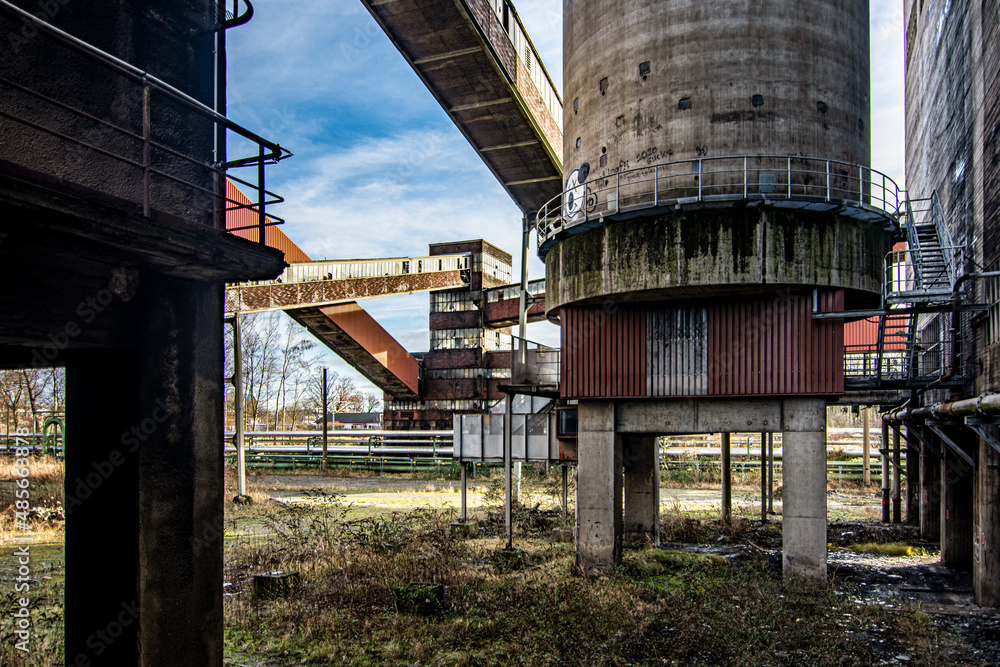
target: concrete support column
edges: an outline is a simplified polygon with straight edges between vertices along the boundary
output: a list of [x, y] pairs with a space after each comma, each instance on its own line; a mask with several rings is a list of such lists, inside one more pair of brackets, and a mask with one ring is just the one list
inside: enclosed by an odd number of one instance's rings
[[984, 440], [980, 440], [975, 490], [974, 533], [974, 562], [973, 577], [974, 599], [977, 604], [986, 607], [1000, 607], [1000, 453]]
[[893, 431], [891, 496], [892, 494], [892, 522], [897, 524], [901, 522], [901, 464], [900, 431], [895, 429]]
[[721, 520], [724, 525], [729, 526], [732, 519], [731, 494], [731, 434], [727, 432], [720, 433], [721, 451], [721, 463], [720, 467], [721, 485]]
[[[136, 355], [126, 352], [91, 352], [66, 366], [66, 411], [68, 438], [72, 445], [66, 448], [65, 503], [66, 514], [65, 647], [66, 664], [139, 665], [138, 559], [139, 545], [138, 508], [138, 437], [130, 432], [133, 427], [142, 428], [141, 409], [136, 390], [139, 381]], [[98, 640], [98, 631], [108, 637], [109, 627], [116, 622], [114, 642]]]
[[623, 485], [621, 437], [615, 433], [615, 404], [609, 401], [581, 401], [578, 406], [578, 447], [576, 565], [585, 574], [596, 574], [608, 566], [620, 560], [623, 528]]
[[[941, 563], [950, 568], [965, 571], [971, 570], [973, 561], [973, 489], [975, 482], [974, 470], [944, 443], [942, 447], [941, 478], [942, 499], [941, 504]], [[960, 445], [964, 445], [964, 438], [952, 437]]]
[[809, 586], [825, 584], [827, 556], [826, 459], [825, 402], [820, 399], [785, 399], [783, 405], [783, 569], [786, 583]]
[[624, 477], [624, 540], [631, 542], [650, 542], [657, 545], [659, 539], [659, 459], [658, 444], [656, 436], [624, 436], [622, 440]]
[[[922, 539], [938, 542], [941, 536], [941, 460], [927, 447], [922, 445], [922, 450], [920, 458], [920, 518], [920, 535]], [[929, 428], [919, 427], [923, 436], [928, 439], [935, 438]], [[944, 443], [939, 443], [940, 448]]]
[[223, 377], [222, 287], [143, 276], [134, 299], [128, 305], [129, 321], [141, 323], [127, 332], [133, 348], [119, 352], [80, 352], [67, 367], [67, 415], [73, 446], [67, 449], [67, 505], [66, 664], [121, 665], [221, 665], [223, 629], [222, 599], [223, 555]]
[[906, 512], [906, 524], [917, 526], [920, 521], [920, 509], [919, 496], [921, 465], [921, 456], [918, 448], [912, 444], [908, 443], [906, 449], [906, 498], [905, 502]]
[[[139, 443], [139, 509], [140, 665], [220, 665], [222, 661], [223, 612], [222, 603], [224, 508], [223, 462], [220, 450], [223, 434], [223, 370], [222, 288], [166, 279], [140, 287], [145, 293], [145, 327], [140, 338], [141, 378], [139, 389], [143, 433], [152, 422], [156, 429]], [[157, 406], [163, 406], [168, 414], [157, 424]]]

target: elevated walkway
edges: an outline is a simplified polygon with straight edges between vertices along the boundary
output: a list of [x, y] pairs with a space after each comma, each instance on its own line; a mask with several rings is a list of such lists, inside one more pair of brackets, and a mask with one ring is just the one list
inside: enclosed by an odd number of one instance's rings
[[562, 101], [511, 4], [502, 0], [361, 0], [371, 14], [522, 211], [533, 214], [562, 189]]
[[[485, 325], [492, 328], [503, 328], [515, 325], [519, 322], [520, 300], [520, 282], [500, 287], [484, 290], [483, 307]], [[545, 317], [544, 309], [545, 293], [545, 278], [529, 281], [527, 288], [529, 299], [527, 310], [528, 322], [544, 321]]]
[[468, 286], [471, 254], [464, 254], [363, 260], [359, 259], [324, 261], [292, 261], [287, 269], [276, 280], [232, 285], [226, 289], [226, 313], [238, 312], [244, 313], [326, 306], [369, 298], [409, 294]]
[[[225, 308], [227, 315], [282, 310], [371, 382], [394, 398], [419, 399], [419, 363], [353, 299], [412, 293], [468, 284], [469, 255], [371, 260], [346, 260], [316, 263], [276, 226], [265, 226], [266, 246], [282, 250], [289, 265], [279, 278], [273, 281], [227, 285]], [[233, 234], [255, 240], [260, 230], [251, 224], [258, 217], [250, 201], [231, 181], [227, 186], [227, 198], [234, 203], [227, 216], [227, 227]]]

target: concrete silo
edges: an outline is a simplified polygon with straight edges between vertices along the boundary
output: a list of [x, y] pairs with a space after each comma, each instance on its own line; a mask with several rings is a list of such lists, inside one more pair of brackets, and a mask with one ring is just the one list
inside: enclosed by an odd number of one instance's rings
[[655, 436], [670, 433], [752, 431], [785, 433], [785, 573], [814, 579], [825, 575], [825, 401], [843, 393], [843, 326], [839, 320], [814, 320], [813, 312], [877, 306], [898, 203], [896, 184], [869, 168], [869, 24], [867, 3], [821, 0], [632, 0], [625, 2], [566, 0], [564, 7], [565, 126], [564, 133], [565, 192], [538, 214], [539, 251], [546, 263], [546, 315], [562, 325], [562, 397], [579, 400], [578, 564], [585, 569], [615, 561], [624, 534], [656, 534]]

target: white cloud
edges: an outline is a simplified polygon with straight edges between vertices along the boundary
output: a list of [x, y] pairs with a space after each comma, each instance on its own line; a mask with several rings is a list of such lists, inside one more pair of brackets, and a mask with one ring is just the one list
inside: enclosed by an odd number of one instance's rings
[[903, 61], [903, 4], [897, 0], [872, 0], [871, 5], [871, 73], [872, 167], [892, 177], [900, 187], [905, 187], [904, 147], [905, 139], [904, 99], [905, 95]]

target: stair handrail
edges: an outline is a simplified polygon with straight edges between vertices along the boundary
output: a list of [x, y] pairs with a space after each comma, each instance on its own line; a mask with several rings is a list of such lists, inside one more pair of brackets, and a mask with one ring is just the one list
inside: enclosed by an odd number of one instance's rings
[[945, 218], [938, 193], [935, 188], [931, 197], [931, 219], [935, 228], [948, 274], [950, 287], [954, 288], [959, 275], [960, 268], [958, 259], [963, 250], [954, 244]]

